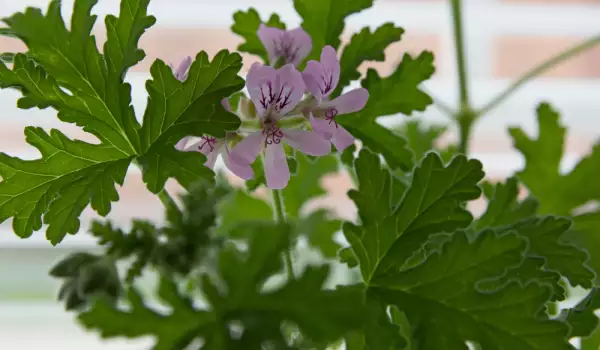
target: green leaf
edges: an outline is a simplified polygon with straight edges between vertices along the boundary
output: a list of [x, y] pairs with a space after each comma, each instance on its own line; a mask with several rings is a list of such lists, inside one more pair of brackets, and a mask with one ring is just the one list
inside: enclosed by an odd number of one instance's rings
[[294, 218], [300, 217], [302, 207], [309, 201], [319, 196], [325, 195], [326, 191], [321, 186], [321, 182], [324, 176], [337, 172], [338, 168], [338, 162], [336, 156], [327, 156], [319, 157], [314, 160], [299, 152], [296, 152], [295, 157], [297, 164], [297, 174], [291, 177], [289, 183], [282, 191], [285, 209], [287, 215]]
[[[63, 121], [79, 125], [86, 131], [95, 135], [104, 143], [117, 149], [125, 155], [137, 154], [140, 150], [140, 145], [138, 133], [139, 126], [131, 106], [131, 86], [123, 81], [125, 70], [134, 60], [118, 59], [117, 50], [112, 50], [119, 39], [110, 29], [105, 48], [108, 50], [106, 60], [97, 49], [95, 39], [91, 32], [97, 16], [91, 14], [92, 7], [96, 4], [95, 0], [75, 0], [70, 32], [66, 27], [61, 14], [60, 1], [55, 0], [50, 3], [46, 16], [37, 8], [28, 8], [25, 12], [16, 14], [4, 20], [18, 37], [27, 45], [28, 55], [35, 59], [51, 77], [45, 77], [31, 65], [20, 64], [22, 70], [13, 69], [13, 77], [4, 68], [0, 74], [0, 78], [4, 86], [22, 86], [27, 92], [24, 98], [19, 101], [19, 107], [24, 108], [51, 106], [59, 111], [59, 118]], [[144, 30], [154, 22], [153, 17], [145, 17], [146, 9], [143, 2], [135, 1], [137, 15], [132, 21], [129, 17], [131, 12], [124, 6], [118, 19], [112, 17], [111, 21], [119, 26], [118, 31], [119, 37], [128, 37], [131, 41], [121, 53], [127, 56], [133, 55], [137, 59], [144, 55], [136, 47], [137, 40]], [[62, 91], [58, 85], [70, 92]]]
[[39, 150], [42, 158], [34, 160], [23, 160], [0, 153], [0, 174], [4, 180], [0, 183], [0, 222], [13, 216], [13, 231], [22, 238], [31, 236], [33, 232], [42, 229], [42, 216], [45, 224], [49, 224], [45, 234], [52, 244], [58, 244], [67, 233], [76, 234], [80, 227], [79, 216], [89, 203], [100, 215], [105, 215], [110, 211], [111, 203], [120, 199], [114, 185], [122, 185], [132, 157], [126, 157], [117, 149], [100, 145], [94, 145], [70, 139], [55, 129], [48, 134], [40, 128], [26, 127], [25, 132], [27, 142]]
[[[205, 275], [202, 280], [202, 288], [208, 305], [206, 309], [198, 309], [191, 300], [178, 291], [174, 283], [164, 276], [159, 291], [159, 298], [171, 308], [169, 313], [158, 312], [144, 305], [140, 296], [132, 289], [129, 294], [130, 309], [126, 310], [117, 309], [99, 300], [90, 310], [82, 313], [79, 318], [85, 327], [99, 330], [102, 337], [107, 338], [122, 336], [132, 338], [151, 335], [157, 340], [154, 349], [182, 349], [197, 339], [202, 339], [207, 349], [235, 348], [258, 348], [257, 344], [268, 342], [281, 345], [283, 341], [282, 324], [288, 321], [296, 324], [306, 339], [317, 342], [333, 342], [360, 325], [362, 311], [360, 289], [347, 287], [334, 290], [322, 290], [328, 274], [327, 266], [309, 267], [297, 278], [274, 288], [264, 289], [265, 282], [281, 271], [283, 267], [281, 256], [289, 243], [289, 227], [277, 225], [252, 225], [246, 227], [250, 240], [247, 252], [238, 251], [232, 244], [227, 246], [219, 253], [218, 270], [218, 281]], [[240, 339], [235, 339], [227, 327], [233, 323], [239, 324], [245, 329]]]
[[355, 164], [359, 182], [358, 190], [351, 190], [348, 195], [356, 204], [361, 221], [361, 227], [348, 223], [344, 224], [344, 233], [360, 263], [361, 271], [367, 286], [372, 278], [385, 272], [393, 267], [399, 268], [435, 234], [443, 232], [449, 232], [468, 226], [472, 220], [471, 214], [462, 206], [462, 202], [478, 198], [480, 194], [477, 184], [484, 176], [481, 163], [475, 160], [468, 160], [463, 156], [456, 156], [451, 163], [445, 167], [436, 153], [428, 154], [419, 167], [415, 169], [410, 187], [406, 191], [400, 203], [391, 203], [392, 187], [391, 176], [388, 170], [382, 169], [378, 157], [366, 150], [362, 150]]
[[0, 28], [0, 36], [4, 36], [16, 38], [17, 37], [14, 31], [10, 28]]
[[0, 61], [6, 63], [13, 63], [16, 54], [14, 53], [6, 52], [4, 53], [0, 53]]
[[593, 288], [584, 299], [583, 299], [573, 308], [565, 310], [561, 313], [560, 318], [567, 321], [571, 327], [571, 337], [590, 337], [598, 328], [599, 321], [597, 316], [595, 315], [595, 311], [600, 308], [600, 296], [597, 288]]
[[311, 246], [318, 249], [325, 258], [335, 258], [341, 247], [340, 244], [335, 241], [335, 234], [341, 230], [342, 222], [338, 220], [331, 218], [327, 210], [317, 210], [297, 222], [295, 229], [298, 235], [305, 235], [307, 238]]
[[587, 266], [587, 262], [589, 258], [588, 254], [584, 251], [569, 243], [565, 242], [564, 235], [571, 227], [571, 221], [565, 218], [550, 216], [526, 219], [514, 224], [503, 227], [505, 231], [515, 231], [520, 235], [528, 239], [529, 243], [529, 248], [528, 255], [546, 258], [546, 268], [552, 271], [558, 272], [563, 276], [569, 279], [570, 283], [575, 286], [579, 285], [585, 288], [592, 288], [592, 280], [596, 277], [594, 271]]
[[575, 209], [591, 200], [600, 199], [600, 183], [596, 180], [600, 170], [600, 145], [595, 146], [592, 153], [580, 160], [573, 170], [567, 174], [560, 174], [560, 164], [562, 159], [565, 136], [565, 129], [559, 122], [559, 114], [548, 104], [544, 103], [537, 108], [537, 115], [539, 126], [539, 135], [537, 139], [530, 138], [519, 128], [511, 128], [510, 132], [515, 146], [525, 157], [525, 168], [517, 174], [519, 178], [527, 187], [530, 192], [540, 203], [540, 212], [544, 214], [569, 215]]
[[480, 291], [477, 284], [486, 278], [502, 275], [507, 267], [519, 265], [526, 250], [526, 240], [513, 234], [498, 235], [491, 231], [485, 231], [473, 242], [469, 242], [465, 233], [455, 233], [453, 239], [443, 247], [442, 251], [434, 254], [421, 264], [406, 271], [391, 270], [373, 280], [369, 291], [373, 296], [396, 306], [405, 313], [413, 329], [413, 336], [420, 349], [467, 349], [465, 341], [474, 341], [484, 349], [496, 349], [527, 350], [532, 349], [561, 350], [574, 349], [567, 340], [569, 330], [567, 325], [559, 321], [549, 319], [542, 311], [550, 296], [551, 289], [536, 283], [524, 285], [513, 282], [496, 291]]
[[[218, 204], [218, 211], [220, 219], [220, 223], [217, 229], [217, 234], [225, 237], [230, 236], [239, 226], [258, 221], [272, 221], [274, 215], [270, 205], [261, 199], [250, 195], [244, 191], [240, 190], [236, 190]], [[239, 208], [245, 208], [242, 210]]]
[[340, 62], [341, 66], [340, 79], [336, 89], [331, 95], [338, 96], [345, 87], [349, 85], [352, 81], [359, 79], [361, 75], [358, 71], [359, 66], [364, 62], [371, 61], [376, 61], [381, 62], [385, 61], [384, 50], [391, 44], [400, 40], [404, 31], [401, 27], [397, 27], [392, 23], [385, 23], [378, 28], [373, 32], [367, 27], [363, 28], [360, 32], [353, 35], [349, 43], [344, 48]]
[[[573, 223], [573, 228], [563, 236], [565, 240], [577, 246], [581, 249], [586, 250], [590, 255], [589, 265], [596, 273], [600, 272], [600, 254], [595, 253], [600, 251], [600, 211], [594, 211], [579, 215], [577, 215], [572, 217]], [[598, 283], [598, 275], [595, 282], [596, 286]]]
[[251, 8], [246, 11], [237, 11], [233, 16], [234, 22], [231, 28], [232, 32], [242, 37], [245, 41], [239, 45], [238, 44], [237, 50], [241, 52], [245, 52], [259, 56], [265, 64], [269, 64], [269, 59], [266, 50], [258, 37], [258, 31], [261, 23], [263, 23], [270, 27], [286, 29], [286, 27], [277, 14], [272, 14], [267, 22], [262, 21], [259, 14], [254, 8]]
[[504, 183], [496, 183], [490, 190], [491, 193], [486, 212], [477, 220], [476, 229], [480, 230], [486, 227], [508, 225], [522, 220], [535, 215], [539, 204], [535, 199], [530, 197], [520, 202], [518, 200], [519, 191], [517, 178], [511, 177]]
[[377, 118], [400, 113], [410, 115], [415, 111], [423, 111], [432, 103], [432, 99], [418, 88], [421, 83], [430, 77], [434, 73], [433, 56], [430, 52], [424, 52], [414, 59], [407, 53], [393, 74], [382, 79], [374, 69], [369, 69], [366, 78], [362, 80], [362, 86], [368, 90], [370, 95], [366, 106], [361, 111], [343, 116], [337, 121], [357, 138], [361, 140], [363, 144], [374, 151], [381, 153], [391, 167], [399, 167], [406, 172], [412, 169], [414, 156], [407, 146], [406, 140], [377, 123]]
[[340, 37], [344, 29], [346, 17], [369, 8], [373, 5], [373, 0], [350, 0], [342, 2], [335, 0], [294, 0], [294, 7], [302, 19], [302, 28], [309, 34], [312, 39], [313, 49], [308, 59], [319, 59], [322, 48], [327, 45], [330, 45], [337, 50], [341, 44]]
[[447, 127], [440, 125], [425, 125], [422, 119], [416, 119], [414, 120], [408, 120], [398, 127], [392, 129], [392, 130], [406, 139], [410, 149], [414, 153], [416, 161], [419, 161], [429, 152], [434, 150], [439, 152], [445, 162], [449, 162], [454, 155], [458, 154], [458, 152], [453, 152], [452, 146], [444, 149], [438, 147], [435, 142], [447, 132]]
[[240, 121], [235, 115], [225, 110], [219, 101], [244, 87], [244, 80], [237, 75], [242, 66], [241, 55], [222, 50], [210, 61], [206, 52], [200, 52], [191, 66], [186, 80], [181, 82], [175, 78], [170, 67], [160, 60], [155, 61], [150, 70], [153, 79], [146, 84], [149, 95], [148, 105], [144, 117], [144, 124], [140, 131], [143, 144], [144, 154], [138, 159], [143, 169], [143, 178], [151, 192], [157, 193], [162, 190], [167, 179], [173, 176], [182, 186], [187, 187], [202, 178], [212, 181], [213, 173], [203, 166], [205, 157], [200, 152], [181, 152], [173, 150], [175, 143], [185, 136], [201, 136], [208, 134], [218, 137], [224, 137], [226, 131], [233, 131], [239, 127]]

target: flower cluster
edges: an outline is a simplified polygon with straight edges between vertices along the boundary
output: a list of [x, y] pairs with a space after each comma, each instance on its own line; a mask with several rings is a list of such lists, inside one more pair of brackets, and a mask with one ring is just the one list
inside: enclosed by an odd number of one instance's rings
[[[312, 41], [309, 35], [300, 28], [288, 31], [261, 25], [257, 33], [268, 54], [271, 66], [255, 63], [251, 67], [246, 78], [246, 87], [260, 123], [258, 128], [242, 135], [240, 131], [228, 134], [224, 139], [217, 139], [208, 135], [202, 137], [200, 141], [188, 146], [189, 137], [182, 139], [175, 147], [180, 150], [201, 152], [207, 156], [206, 166], [213, 168], [218, 155], [222, 154], [225, 165], [236, 175], [246, 180], [253, 178], [254, 174], [251, 166], [262, 153], [263, 158], [266, 183], [269, 188], [280, 189], [286, 186], [291, 176], [283, 143], [303, 153], [314, 156], [322, 156], [331, 153], [331, 143], [340, 152], [355, 142], [353, 136], [335, 121], [339, 115], [360, 111], [365, 105], [369, 96], [368, 91], [363, 88], [355, 89], [330, 100], [331, 93], [336, 89], [340, 76], [340, 63], [334, 48], [326, 45], [322, 50], [320, 61], [309, 60], [301, 73], [297, 68], [312, 50]], [[311, 130], [305, 130], [306, 122], [297, 127], [282, 127], [280, 121], [284, 118], [301, 116], [309, 123]], [[175, 76], [184, 81], [192, 59], [188, 58], [177, 69], [173, 68]], [[227, 99], [221, 102], [230, 111]], [[231, 146], [241, 136], [241, 141]]]

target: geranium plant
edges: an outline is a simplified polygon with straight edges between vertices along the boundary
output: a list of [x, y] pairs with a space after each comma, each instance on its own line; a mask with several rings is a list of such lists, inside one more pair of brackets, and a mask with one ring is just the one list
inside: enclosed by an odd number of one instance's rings
[[[557, 112], [546, 102], [536, 108], [540, 135], [531, 138], [518, 128], [509, 129], [516, 149], [525, 156], [525, 167], [505, 182], [487, 183], [481, 162], [468, 157], [471, 126], [525, 82], [555, 64], [599, 42], [595, 37], [536, 68], [483, 108], [470, 105], [463, 54], [460, 0], [452, 0], [460, 78], [460, 108], [456, 111], [441, 106], [461, 130], [458, 143], [441, 148], [434, 142], [444, 130], [404, 119], [433, 105], [433, 99], [419, 87], [435, 72], [432, 52], [405, 56], [388, 77], [370, 68], [362, 79], [358, 67], [365, 61], [384, 61], [384, 48], [402, 38], [403, 29], [390, 23], [355, 33], [344, 46], [340, 40], [346, 17], [373, 6], [373, 0], [293, 0], [293, 5], [302, 19], [301, 27], [289, 29], [275, 13], [264, 21], [254, 9], [235, 13], [232, 31], [244, 39], [238, 50], [256, 58], [245, 76], [241, 76], [242, 57], [225, 49], [211, 57], [204, 51], [178, 62], [154, 61], [146, 86], [148, 98], [143, 115], [135, 115], [126, 71], [146, 57], [137, 42], [156, 19], [147, 12], [149, 0], [121, 0], [120, 14], [105, 17], [107, 39], [100, 51], [92, 31], [97, 17], [91, 13], [97, 0], [75, 0], [70, 25], [62, 18], [60, 1], [53, 0], [45, 11], [32, 7], [4, 19], [7, 26], [0, 33], [21, 39], [28, 49], [23, 53], [2, 55], [0, 87], [21, 90], [18, 108], [54, 109], [61, 121], [75, 124], [98, 139], [97, 144], [71, 139], [57, 129], [25, 128], [26, 141], [40, 152], [41, 158], [27, 161], [0, 153], [0, 221], [12, 219], [14, 233], [25, 239], [42, 229], [53, 246], [80, 230], [80, 215], [87, 206], [106, 217], [130, 168], [139, 167], [148, 190], [158, 196], [166, 207], [166, 224], [134, 219], [129, 230], [117, 229], [109, 220], [93, 222], [90, 231], [105, 253], [76, 252], [62, 259], [49, 272], [63, 282], [59, 298], [83, 326], [105, 338], [154, 336], [154, 349], [420, 349], [563, 350], [575, 348], [569, 341], [580, 337], [583, 348], [597, 347], [597, 273], [600, 269], [600, 210], [600, 147], [596, 146], [570, 173], [559, 173], [566, 131]], [[311, 209], [306, 203], [325, 193], [320, 183], [323, 175], [347, 171], [355, 183], [348, 195], [358, 210], [355, 220], [343, 222], [327, 209]], [[143, 293], [135, 281], [144, 273], [157, 273], [160, 279], [155, 293]], [[588, 295], [573, 308], [560, 307], [573, 287], [586, 288]], [[466, 206], [483, 195], [487, 200], [487, 211], [476, 218]], [[175, 200], [165, 189], [166, 180], [175, 179], [187, 192]], [[401, 128], [390, 129], [377, 122], [379, 117], [397, 115]], [[307, 262], [300, 251], [306, 245], [319, 256]], [[244, 179], [242, 187], [228, 183], [232, 175]], [[223, 173], [214, 168], [219, 156], [226, 166]], [[261, 187], [271, 192], [269, 201], [259, 194]], [[529, 194], [524, 200], [518, 196], [521, 187]], [[361, 87], [349, 88], [358, 79]]]

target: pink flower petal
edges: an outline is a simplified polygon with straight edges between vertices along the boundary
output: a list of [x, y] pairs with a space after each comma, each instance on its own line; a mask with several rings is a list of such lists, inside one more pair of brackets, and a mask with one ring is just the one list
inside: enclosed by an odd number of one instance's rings
[[226, 98], [225, 98], [221, 100], [221, 103], [223, 106], [227, 111], [231, 111], [229, 100]]
[[222, 152], [223, 160], [226, 166], [232, 173], [241, 178], [245, 180], [253, 179], [254, 175], [252, 167], [248, 164], [240, 163], [237, 159], [230, 157], [230, 152], [231, 152], [227, 146], [225, 146], [225, 150]]
[[354, 143], [355, 139], [348, 131], [341, 126], [338, 125], [333, 134], [331, 141], [339, 152], [343, 151], [345, 149]]
[[305, 69], [302, 73], [303, 79], [308, 90], [317, 100], [321, 100], [323, 98], [322, 87], [322, 78], [324, 74], [323, 64], [313, 60], [308, 61]]
[[183, 60], [180, 64], [178, 68], [174, 71], [174, 75], [178, 80], [183, 81], [187, 78], [187, 76], [188, 70], [192, 62], [192, 58], [189, 56]]
[[266, 151], [264, 163], [266, 182], [267, 186], [272, 189], [281, 189], [285, 188], [290, 178], [290, 173], [284, 149], [281, 144], [271, 144], [266, 147]]
[[339, 82], [340, 74], [341, 69], [339, 60], [336, 52], [334, 48], [328, 45], [323, 48], [320, 58], [320, 62], [323, 66], [324, 76], [326, 84], [326, 90], [323, 96], [328, 96], [337, 86]]
[[286, 129], [282, 129], [284, 135], [283, 140], [292, 147], [306, 154], [314, 156], [322, 156], [330, 153], [331, 149], [330, 142], [314, 132], [300, 130]]
[[180, 151], [182, 151], [187, 147], [185, 147], [190, 139], [190, 138], [191, 137], [188, 136], [184, 137], [179, 141], [176, 143], [175, 148]]
[[279, 46], [285, 31], [278, 28], [271, 27], [261, 24], [257, 33], [260, 40], [266, 50], [271, 64], [274, 64], [277, 59], [278, 47]]
[[185, 148], [185, 151], [192, 151], [199, 152], [205, 155], [207, 159], [204, 165], [212, 169], [213, 169], [217, 158], [219, 154], [222, 150], [225, 145], [224, 141], [207, 136], [202, 138], [201, 140]]
[[310, 121], [313, 131], [328, 141], [332, 138], [334, 130], [331, 129], [336, 127], [334, 123], [327, 120], [320, 118], [315, 118], [314, 116], [310, 116]]
[[302, 99], [306, 86], [302, 77], [302, 75], [292, 64], [288, 64], [277, 70], [277, 78], [278, 84], [275, 84], [278, 88], [276, 100], [272, 102], [278, 103], [276, 108], [279, 116], [283, 116], [294, 108]]
[[369, 95], [368, 91], [363, 88], [358, 88], [345, 93], [331, 101], [322, 103], [318, 108], [335, 108], [337, 111], [337, 115], [350, 113], [358, 111], [362, 109], [366, 105]]
[[252, 164], [256, 159], [261, 150], [263, 149], [265, 138], [261, 131], [257, 131], [247, 136], [234, 147], [230, 152], [229, 157], [235, 162], [239, 164]]
[[288, 44], [291, 46], [289, 51], [293, 52], [292, 57], [288, 57], [286, 63], [290, 63], [297, 66], [307, 57], [312, 50], [312, 40], [310, 36], [301, 28], [297, 28], [286, 32], [288, 39], [292, 41]]
[[273, 68], [269, 66], [265, 66], [259, 63], [254, 63], [251, 67], [246, 78], [246, 85], [251, 98], [256, 107], [258, 115], [262, 117], [269, 105], [276, 92], [279, 91], [279, 84], [277, 84], [277, 71]]

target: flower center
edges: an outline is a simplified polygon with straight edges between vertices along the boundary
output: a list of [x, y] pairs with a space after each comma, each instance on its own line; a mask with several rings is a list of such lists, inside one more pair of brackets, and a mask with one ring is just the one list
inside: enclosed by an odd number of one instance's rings
[[321, 89], [321, 93], [324, 94], [328, 93], [332, 88], [333, 84], [333, 74], [328, 70], [326, 70], [324, 75], [320, 76], [323, 82], [323, 86]]
[[336, 121], [335, 120], [335, 115], [336, 117], [338, 113], [337, 109], [333, 108], [329, 108], [331, 109], [326, 110], [325, 115], [325, 121], [326, 119], [331, 127], [332, 122], [334, 124], [337, 129], [338, 127], [338, 125]]
[[260, 86], [261, 94], [259, 102], [263, 108], [267, 111], [266, 116], [272, 112], [279, 113], [283, 109], [289, 105], [291, 101], [290, 98], [292, 93], [294, 89], [288, 85], [288, 83], [283, 84], [278, 91], [273, 90], [273, 81], [267, 81]]
[[203, 141], [198, 147], [199, 150], [203, 150], [205, 146], [206, 147], [210, 148], [210, 152], [214, 151], [215, 145], [217, 141], [216, 138], [207, 136], [200, 137]]
[[283, 57], [286, 63], [292, 63], [296, 58], [300, 47], [297, 45], [295, 45], [295, 40], [286, 33], [279, 38], [273, 41], [276, 56]]
[[268, 125], [269, 124], [265, 125], [263, 131], [263, 135], [265, 135], [265, 147], [272, 144], [280, 144], [283, 137], [283, 133], [282, 130], [276, 125], [274, 124]]

